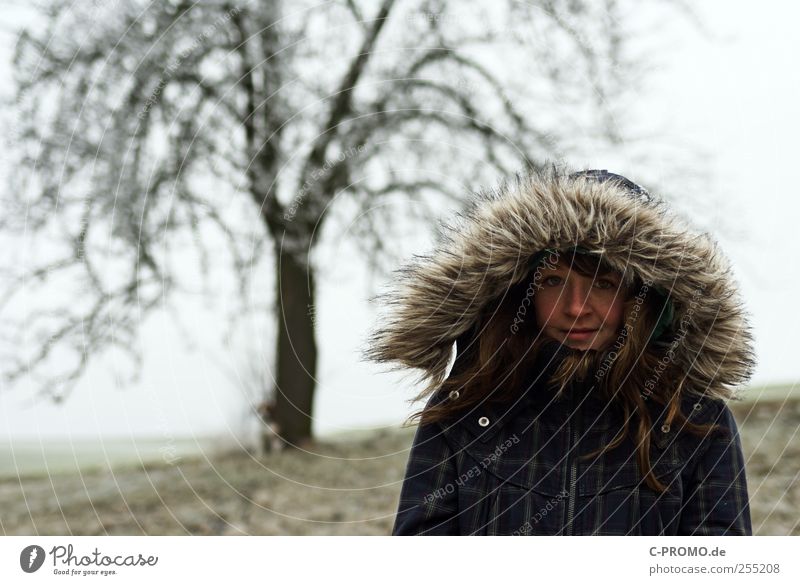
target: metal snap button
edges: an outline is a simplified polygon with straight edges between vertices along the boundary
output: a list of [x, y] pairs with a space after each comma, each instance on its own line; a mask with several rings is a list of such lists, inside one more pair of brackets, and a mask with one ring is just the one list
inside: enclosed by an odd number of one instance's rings
[[460, 395], [458, 390], [452, 390], [449, 394], [449, 398], [450, 400], [454, 400], [458, 399]]
[[487, 427], [490, 423], [489, 419], [485, 416], [483, 416], [478, 419], [478, 424], [482, 427]]
[[663, 426], [662, 424], [661, 430], [662, 432], [667, 433], [670, 431], [670, 425], [666, 424], [664, 424]]

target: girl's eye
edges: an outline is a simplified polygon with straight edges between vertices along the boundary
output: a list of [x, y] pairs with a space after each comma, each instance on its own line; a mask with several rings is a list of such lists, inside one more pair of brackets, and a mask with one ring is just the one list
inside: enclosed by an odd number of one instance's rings
[[598, 286], [598, 288], [606, 290], [612, 289], [616, 286], [614, 282], [610, 280], [606, 279], [600, 279], [595, 282]]
[[547, 286], [556, 286], [561, 283], [559, 282], [561, 281], [560, 277], [556, 276], [549, 276], [544, 279], [543, 283]]

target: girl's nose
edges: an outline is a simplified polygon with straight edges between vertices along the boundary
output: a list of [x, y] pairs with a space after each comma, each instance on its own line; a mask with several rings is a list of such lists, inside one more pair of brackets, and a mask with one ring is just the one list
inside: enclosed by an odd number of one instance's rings
[[564, 290], [564, 312], [569, 316], [575, 318], [579, 317], [590, 312], [587, 301], [589, 290], [580, 279], [570, 278]]

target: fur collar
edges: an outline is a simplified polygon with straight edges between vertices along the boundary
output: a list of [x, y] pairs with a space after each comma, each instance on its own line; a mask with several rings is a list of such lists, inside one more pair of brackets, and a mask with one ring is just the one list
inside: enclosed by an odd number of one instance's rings
[[735, 398], [737, 388], [751, 377], [755, 364], [752, 333], [728, 262], [711, 235], [694, 231], [655, 197], [635, 197], [618, 183], [572, 178], [563, 170], [553, 169], [515, 178], [493, 190], [476, 194], [467, 210], [457, 216], [451, 224], [442, 226], [435, 250], [429, 256], [419, 256], [396, 272], [389, 289], [375, 297], [386, 313], [369, 338], [366, 359], [418, 369], [431, 392], [445, 380], [455, 340], [469, 330], [485, 305], [528, 274], [531, 258], [546, 248], [564, 249], [577, 246], [602, 255], [611, 266], [623, 273], [626, 267], [631, 281], [634, 273], [669, 294], [674, 310], [672, 326], [679, 335], [679, 343], [673, 344], [674, 358], [687, 373], [684, 392], [718, 398]]

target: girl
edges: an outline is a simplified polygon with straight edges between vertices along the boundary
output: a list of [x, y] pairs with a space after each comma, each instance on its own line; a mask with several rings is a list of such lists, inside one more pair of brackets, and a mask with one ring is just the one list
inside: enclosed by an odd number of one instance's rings
[[522, 178], [491, 193], [482, 194], [431, 255], [398, 272], [397, 288], [383, 295], [395, 313], [372, 334], [369, 358], [420, 369], [428, 383], [416, 399], [428, 398], [425, 408], [410, 418], [419, 420], [402, 488], [393, 534], [581, 535], [752, 534], [744, 465], [737, 425], [724, 401], [736, 397], [736, 388], [749, 379], [754, 365], [751, 333], [727, 264], [710, 235], [693, 233], [640, 186], [619, 175], [593, 170], [570, 174], [555, 169]]

